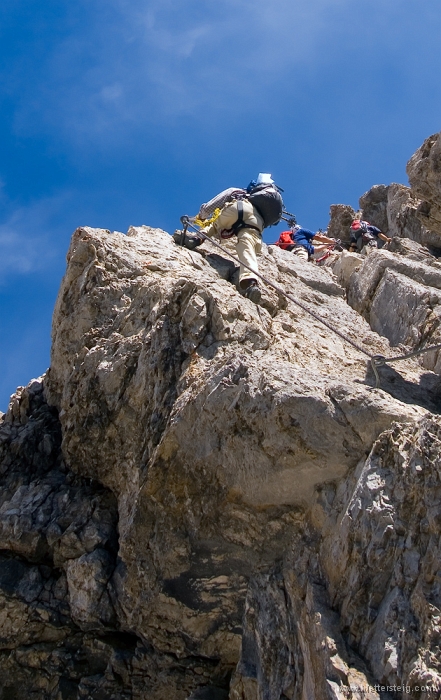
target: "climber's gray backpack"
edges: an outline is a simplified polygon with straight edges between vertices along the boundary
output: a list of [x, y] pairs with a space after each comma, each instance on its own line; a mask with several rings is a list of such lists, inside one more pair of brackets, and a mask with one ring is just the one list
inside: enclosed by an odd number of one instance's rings
[[278, 223], [281, 219], [283, 211], [283, 201], [280, 193], [274, 185], [270, 184], [263, 184], [254, 186], [245, 197], [253, 206], [262, 218], [264, 222], [264, 227], [272, 226]]

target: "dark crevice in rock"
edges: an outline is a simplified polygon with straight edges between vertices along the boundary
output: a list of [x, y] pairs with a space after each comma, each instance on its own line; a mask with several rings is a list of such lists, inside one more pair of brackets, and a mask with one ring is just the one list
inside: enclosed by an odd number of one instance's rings
[[229, 282], [232, 281], [236, 271], [238, 267], [235, 262], [227, 258], [216, 253], [205, 254], [205, 259], [209, 264], [219, 275], [223, 279]]
[[[437, 415], [441, 413], [441, 377], [428, 372], [429, 373], [422, 374], [418, 384], [406, 380], [399, 371], [395, 369], [393, 365], [384, 365], [379, 368], [380, 382], [380, 388], [392, 396], [408, 404], [416, 405], [420, 406]], [[365, 382], [372, 387], [376, 387], [376, 379], [370, 363], [367, 366], [366, 377]]]

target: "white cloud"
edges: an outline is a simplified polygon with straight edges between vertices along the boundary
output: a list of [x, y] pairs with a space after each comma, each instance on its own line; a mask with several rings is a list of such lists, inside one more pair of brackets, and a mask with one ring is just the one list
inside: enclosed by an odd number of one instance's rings
[[119, 100], [123, 95], [123, 88], [121, 83], [113, 83], [115, 84], [108, 85], [102, 88], [99, 94], [102, 99], [106, 102], [114, 102]]
[[16, 116], [16, 130], [26, 136], [44, 131], [78, 144], [100, 144], [114, 147], [137, 129], [160, 128], [163, 136], [166, 124], [175, 125], [180, 116], [190, 116], [200, 128], [215, 130], [219, 124], [232, 123], [257, 109], [260, 113], [273, 110], [274, 95], [280, 95], [280, 109], [287, 91], [294, 92], [300, 80], [314, 79], [314, 73], [329, 62], [336, 52], [347, 52], [348, 60], [364, 38], [371, 41], [387, 36], [389, 23], [384, 20], [399, 14], [400, 0], [260, 0], [219, 0], [205, 4], [197, 0], [131, 0], [98, 0], [93, 6], [83, 0], [81, 4], [89, 22], [54, 43], [36, 80], [23, 85], [21, 103]]
[[246, 99], [254, 99], [258, 107], [265, 108], [264, 94], [267, 85], [281, 82], [293, 65], [304, 64], [319, 48], [318, 41], [324, 29], [324, 13], [352, 0], [311, 0], [307, 3], [290, 0], [220, 0], [215, 3], [201, 4], [199, 0], [150, 0], [147, 8], [144, 0], [106, 0], [106, 6], [103, 1], [97, 3], [95, 16], [89, 9], [89, 23], [58, 40], [52, 36], [52, 45], [42, 64], [29, 77], [29, 67], [18, 77], [23, 96], [16, 117], [16, 130], [22, 134], [31, 134], [44, 129], [70, 137], [111, 139], [113, 130], [128, 124], [163, 123], [163, 118], [192, 113], [197, 120], [206, 121], [207, 111], [213, 117], [218, 113], [247, 112]]

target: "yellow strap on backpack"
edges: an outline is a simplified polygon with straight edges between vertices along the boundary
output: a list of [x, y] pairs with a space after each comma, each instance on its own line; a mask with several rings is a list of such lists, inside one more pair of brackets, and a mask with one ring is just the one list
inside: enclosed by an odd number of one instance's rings
[[219, 216], [222, 210], [220, 208], [216, 208], [211, 218], [204, 220], [200, 219], [197, 215], [196, 218], [195, 216], [194, 223], [201, 228], [204, 228], [212, 224]]

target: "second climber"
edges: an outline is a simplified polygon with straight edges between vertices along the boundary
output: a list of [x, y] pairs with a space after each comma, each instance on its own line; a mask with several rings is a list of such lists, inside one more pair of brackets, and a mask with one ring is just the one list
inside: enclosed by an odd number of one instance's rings
[[276, 245], [281, 248], [290, 251], [295, 255], [306, 261], [310, 260], [314, 253], [327, 249], [330, 245], [334, 246], [336, 242], [335, 239], [330, 238], [320, 231], [315, 233], [298, 225], [294, 225], [289, 231], [283, 231], [280, 235]]

